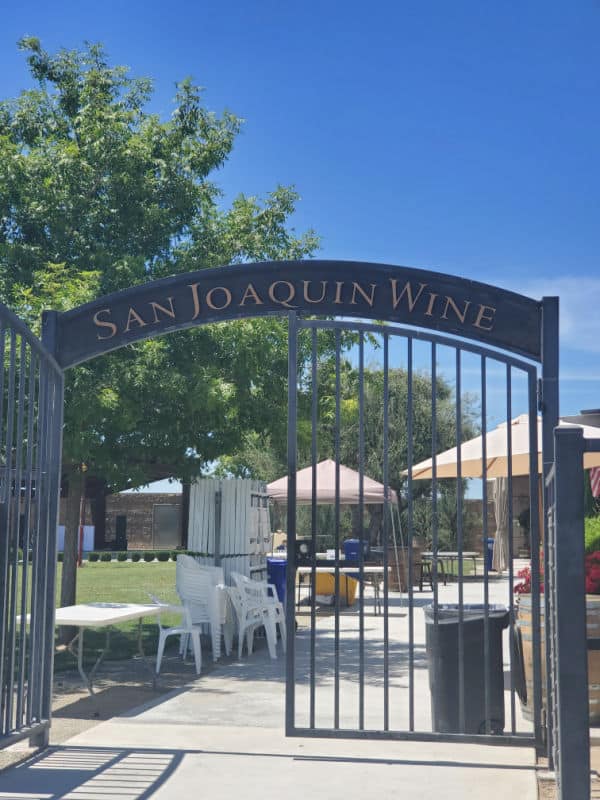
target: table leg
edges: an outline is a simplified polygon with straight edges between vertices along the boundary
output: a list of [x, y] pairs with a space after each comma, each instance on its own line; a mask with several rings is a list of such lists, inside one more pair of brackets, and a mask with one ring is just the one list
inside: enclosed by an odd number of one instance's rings
[[[109, 649], [109, 628], [107, 628], [106, 635], [105, 645], [88, 676], [83, 667], [84, 633], [84, 628], [80, 627], [77, 634], [68, 645], [69, 652], [77, 659], [77, 665], [79, 673], [91, 696], [95, 694], [93, 687], [93, 678], [99, 666]], [[75, 641], [77, 641], [77, 654], [73, 650]]]
[[143, 639], [142, 635], [143, 631], [142, 624], [142, 618], [140, 617], [138, 621], [138, 635], [137, 639], [138, 649], [138, 654], [151, 677], [152, 688], [156, 690], [156, 684], [157, 678], [155, 670], [147, 659], [143, 646]]

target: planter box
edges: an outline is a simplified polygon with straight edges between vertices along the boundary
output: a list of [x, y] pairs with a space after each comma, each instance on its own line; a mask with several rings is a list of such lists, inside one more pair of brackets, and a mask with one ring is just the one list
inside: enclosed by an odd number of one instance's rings
[[[520, 635], [527, 696], [527, 702], [522, 702], [523, 714], [528, 719], [533, 719], [533, 653], [531, 595], [520, 595], [517, 607], [517, 628]], [[588, 651], [589, 716], [591, 725], [600, 723], [600, 651]], [[588, 638], [600, 638], [600, 595], [587, 595], [586, 599], [587, 613], [587, 632]], [[542, 685], [542, 704], [546, 707], [546, 673], [544, 616], [543, 597], [540, 597], [540, 622], [541, 627], [540, 648]]]

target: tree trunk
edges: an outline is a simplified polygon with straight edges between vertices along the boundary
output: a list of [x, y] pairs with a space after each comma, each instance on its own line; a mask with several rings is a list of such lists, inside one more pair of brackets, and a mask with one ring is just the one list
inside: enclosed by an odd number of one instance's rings
[[[79, 470], [75, 468], [68, 472], [68, 493], [66, 507], [64, 550], [62, 573], [60, 603], [61, 607], [76, 604], [76, 581], [81, 497], [85, 487], [85, 475]], [[77, 628], [62, 626], [59, 631], [59, 641], [64, 644], [68, 642], [75, 636]]]

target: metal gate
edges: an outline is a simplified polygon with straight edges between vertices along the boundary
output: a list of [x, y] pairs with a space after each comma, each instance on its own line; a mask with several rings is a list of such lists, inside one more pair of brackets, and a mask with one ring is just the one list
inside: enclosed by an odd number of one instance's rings
[[[453, 338], [402, 327], [354, 322], [299, 319], [291, 313], [289, 340], [289, 411], [287, 623], [290, 630], [297, 624], [297, 634], [288, 647], [286, 717], [287, 735], [441, 740], [530, 746], [543, 743], [540, 643], [540, 500], [538, 476], [538, 367], [530, 362]], [[489, 479], [504, 475], [509, 486], [503, 501], [511, 522], [518, 502], [513, 487], [518, 474], [521, 478], [530, 512], [531, 586], [531, 635], [529, 659], [533, 668], [526, 687], [520, 668], [518, 632], [515, 626], [514, 564], [516, 532], [511, 525], [506, 542], [504, 579], [496, 578], [486, 557], [482, 564], [473, 554], [488, 537]], [[367, 533], [366, 485], [370, 476], [384, 485], [379, 534]], [[333, 499], [324, 513], [318, 506], [317, 464], [328, 456], [336, 464]], [[341, 463], [358, 472], [356, 511], [348, 512], [342, 490]], [[304, 510], [296, 502], [296, 470], [312, 467], [312, 503]], [[488, 434], [499, 424], [506, 450], [505, 471], [487, 450]], [[515, 417], [528, 427], [526, 452], [513, 454]], [[480, 433], [480, 452], [477, 469], [467, 455], [465, 440]], [[345, 562], [343, 537], [351, 531], [357, 559]], [[478, 524], [471, 519], [476, 503], [468, 493], [475, 481], [482, 510]], [[517, 691], [529, 693], [528, 720], [523, 717]], [[355, 603], [349, 604], [348, 573], [357, 579]], [[456, 447], [453, 466], [439, 450]], [[501, 645], [508, 671], [505, 694]], [[426, 538], [426, 555], [415, 546]], [[328, 581], [331, 595], [319, 594]], [[428, 662], [437, 666], [437, 675], [428, 670]], [[430, 582], [421, 592], [415, 583]], [[427, 470], [419, 463], [429, 458]]]
[[0, 727], [0, 748], [27, 736], [37, 744], [46, 744], [50, 724], [54, 631], [54, 588], [55, 584], [57, 507], [59, 495], [63, 397], [62, 371], [42, 344], [11, 311], [0, 304]]

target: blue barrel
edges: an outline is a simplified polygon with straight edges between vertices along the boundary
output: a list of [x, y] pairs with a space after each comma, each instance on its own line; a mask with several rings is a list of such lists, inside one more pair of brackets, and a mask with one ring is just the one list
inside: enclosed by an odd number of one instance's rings
[[283, 603], [285, 603], [286, 580], [287, 564], [287, 559], [267, 557], [267, 570], [268, 582], [275, 586], [279, 600]]
[[493, 569], [493, 553], [495, 538], [487, 538], [486, 541], [485, 557], [487, 558], [487, 565], [488, 571]]

